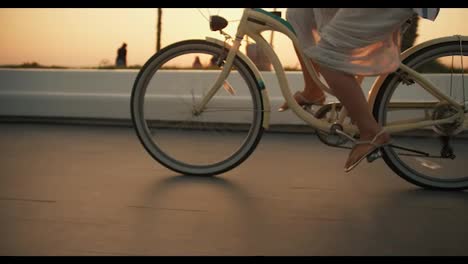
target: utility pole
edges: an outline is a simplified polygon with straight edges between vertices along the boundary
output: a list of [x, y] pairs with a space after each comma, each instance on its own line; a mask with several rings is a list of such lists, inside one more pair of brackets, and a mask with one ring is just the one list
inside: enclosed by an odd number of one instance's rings
[[161, 36], [162, 18], [162, 8], [157, 8], [157, 28], [156, 45], [156, 52], [158, 52], [160, 50], [161, 46]]

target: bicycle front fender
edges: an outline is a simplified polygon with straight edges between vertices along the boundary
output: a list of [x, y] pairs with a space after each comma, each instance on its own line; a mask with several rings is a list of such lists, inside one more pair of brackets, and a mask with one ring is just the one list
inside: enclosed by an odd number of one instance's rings
[[[468, 41], [468, 36], [453, 35], [455, 36], [442, 37], [423, 42], [408, 49], [401, 54], [401, 60], [402, 62], [411, 55], [427, 47], [438, 44], [446, 42], [463, 41]], [[368, 100], [371, 111], [373, 113], [375, 101], [378, 93], [383, 83], [389, 74], [385, 74], [379, 76], [374, 82], [368, 94]]]
[[[269, 129], [270, 118], [271, 106], [269, 97], [266, 89], [264, 80], [261, 73], [251, 59], [242, 52], [237, 52], [237, 56], [246, 63], [251, 70], [254, 75], [262, 95], [264, 116], [262, 125], [264, 129]], [[223, 47], [226, 46], [229, 50], [232, 46], [220, 40], [215, 38], [205, 37], [206, 41], [219, 45]]]

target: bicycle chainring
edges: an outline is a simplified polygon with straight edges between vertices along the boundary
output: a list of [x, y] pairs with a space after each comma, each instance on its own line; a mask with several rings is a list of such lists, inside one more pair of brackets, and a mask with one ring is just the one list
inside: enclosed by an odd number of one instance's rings
[[[350, 140], [338, 134], [334, 134], [321, 131], [317, 130], [316, 132], [319, 139], [323, 143], [329, 146], [336, 147], [341, 146], [345, 144]], [[341, 109], [341, 105], [335, 105], [337, 113], [333, 113], [333, 103], [332, 103], [321, 106], [315, 113], [315, 117], [319, 119], [326, 119], [327, 122], [334, 123], [336, 120], [335, 116], [338, 114]]]

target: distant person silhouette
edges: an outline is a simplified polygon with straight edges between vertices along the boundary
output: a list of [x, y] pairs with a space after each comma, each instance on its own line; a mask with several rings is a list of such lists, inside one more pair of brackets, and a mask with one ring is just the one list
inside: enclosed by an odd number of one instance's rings
[[127, 67], [127, 61], [126, 57], [127, 53], [127, 48], [126, 50], [127, 45], [126, 43], [122, 43], [124, 44], [117, 50], [116, 67], [120, 68], [124, 68]]
[[194, 61], [192, 65], [193, 68], [195, 69], [199, 69], [203, 68], [203, 65], [202, 64], [199, 56], [196, 56]]

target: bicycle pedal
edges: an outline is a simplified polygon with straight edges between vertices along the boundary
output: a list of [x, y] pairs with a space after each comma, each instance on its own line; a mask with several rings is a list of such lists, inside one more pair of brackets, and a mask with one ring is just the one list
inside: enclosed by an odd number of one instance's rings
[[378, 159], [382, 156], [380, 150], [377, 149], [375, 150], [368, 155], [367, 154], [366, 160], [367, 158], [368, 163], [370, 163]]

